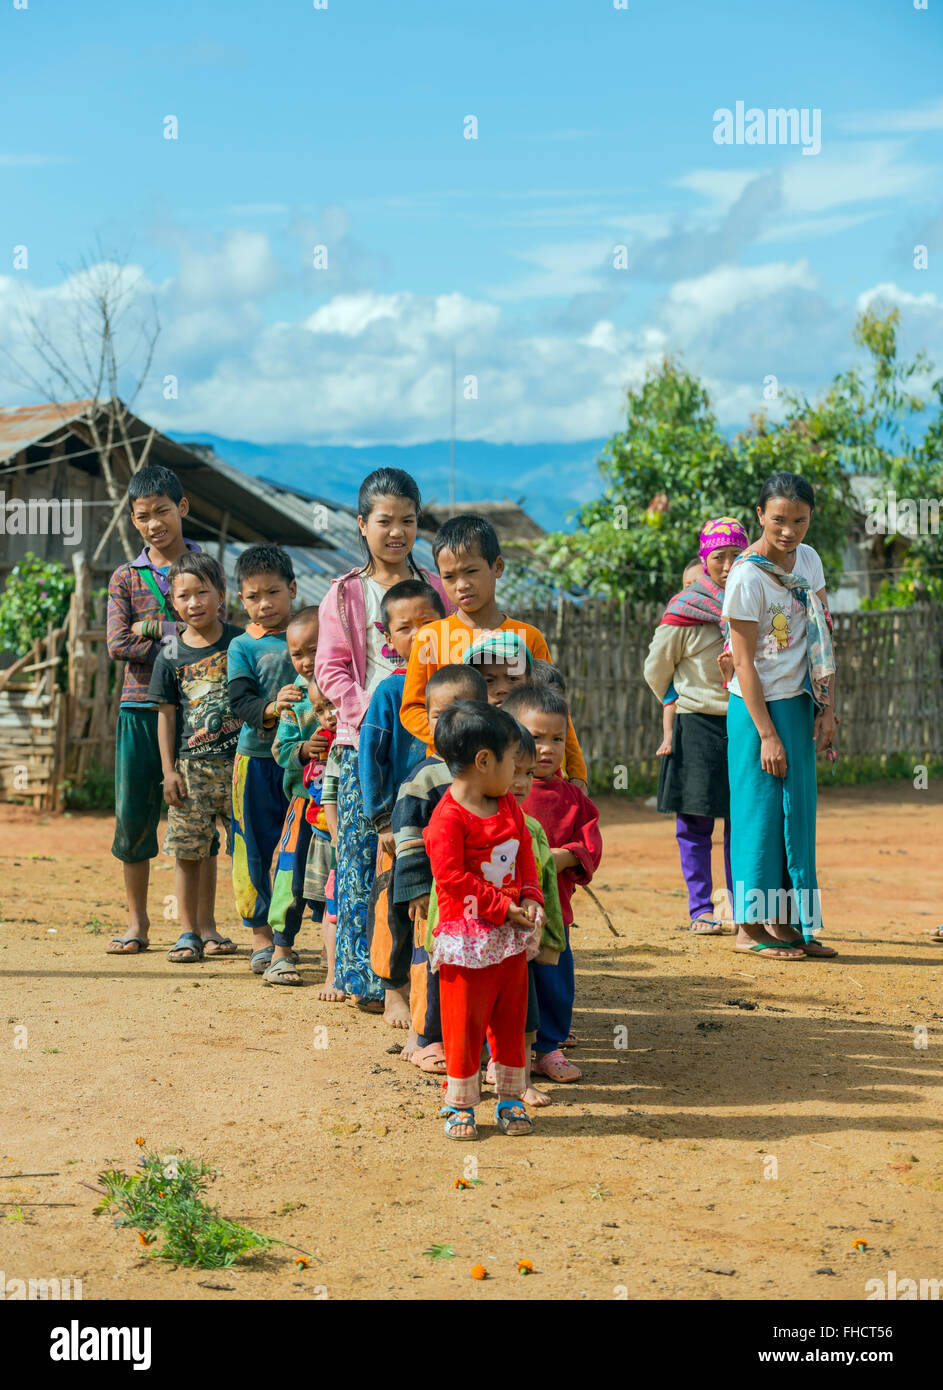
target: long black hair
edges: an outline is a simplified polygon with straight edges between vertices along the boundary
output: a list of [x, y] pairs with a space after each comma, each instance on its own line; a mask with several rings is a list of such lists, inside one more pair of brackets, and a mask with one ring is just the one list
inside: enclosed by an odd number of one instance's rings
[[[416, 506], [417, 520], [421, 519], [421, 497], [418, 485], [410, 474], [401, 469], [385, 467], [373, 471], [361, 483], [358, 495], [358, 515], [367, 520], [381, 497], [392, 497], [411, 502]], [[368, 574], [372, 571], [374, 562], [365, 537], [361, 531], [360, 538], [366, 561], [360, 572]], [[425, 578], [409, 551], [406, 557], [409, 567], [417, 577]]]
[[815, 506], [814, 491], [812, 486], [803, 476], [789, 472], [779, 472], [767, 479], [761, 490], [758, 506], [762, 513], [771, 499], [775, 498], [804, 503], [813, 511]]

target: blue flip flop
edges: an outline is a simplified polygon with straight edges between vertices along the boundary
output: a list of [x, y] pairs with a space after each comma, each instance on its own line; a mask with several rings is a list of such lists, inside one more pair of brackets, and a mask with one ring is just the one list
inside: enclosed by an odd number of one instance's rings
[[[201, 938], [195, 933], [189, 932], [181, 934], [174, 946], [168, 952], [166, 957], [174, 963], [184, 964], [201, 962], [204, 957], [204, 944]], [[188, 950], [193, 953], [189, 959], [173, 961], [173, 951]]]

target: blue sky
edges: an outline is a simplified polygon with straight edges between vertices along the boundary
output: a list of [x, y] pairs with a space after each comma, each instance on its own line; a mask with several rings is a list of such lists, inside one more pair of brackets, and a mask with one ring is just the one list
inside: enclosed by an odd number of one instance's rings
[[[678, 354], [709, 383], [722, 424], [741, 424], [761, 405], [764, 376], [812, 392], [851, 361], [855, 310], [877, 298], [902, 307], [905, 347], [927, 346], [943, 365], [943, 179], [943, 3], [918, 11], [909, 0], [795, 0], [788, 5], [630, 0], [622, 11], [609, 0], [329, 1], [325, 11], [306, 0], [192, 0], [143, 6], [97, 0], [29, 0], [26, 10], [0, 9], [0, 345], [24, 355], [17, 314], [26, 295], [65, 345], [73, 283], [63, 273], [95, 242], [128, 255], [133, 317], [156, 299], [163, 329], [140, 411], [164, 427], [270, 442], [416, 443], [448, 435], [450, 354], [454, 346], [460, 379], [477, 378], [459, 398], [459, 436], [501, 443], [599, 438], [620, 427], [624, 392], [665, 352]], [[797, 145], [716, 145], [713, 113], [740, 100], [753, 107], [819, 108], [823, 148], [809, 157]], [[3, 381], [2, 400], [15, 403], [37, 394]], [[929, 269], [914, 269], [913, 246], [928, 245]], [[179, 139], [163, 139], [165, 116], [178, 118]], [[13, 269], [13, 247], [28, 248], [28, 268]], [[462, 138], [467, 115], [478, 118], [478, 140]], [[327, 269], [312, 267], [314, 246], [327, 246]], [[178, 399], [164, 399], [165, 376], [178, 378]], [[625, 246], [626, 269], [613, 268], [614, 247]]]

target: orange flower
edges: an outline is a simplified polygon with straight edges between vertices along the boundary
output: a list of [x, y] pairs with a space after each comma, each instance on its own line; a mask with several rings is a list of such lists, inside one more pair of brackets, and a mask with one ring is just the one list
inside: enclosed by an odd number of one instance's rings
[[137, 1137], [135, 1140], [136, 1145], [140, 1147], [144, 1147], [146, 1141], [144, 1137]]
[[460, 1178], [456, 1178], [453, 1183], [453, 1189], [458, 1190], [464, 1190], [468, 1188], [469, 1184], [465, 1179]]
[[480, 1280], [485, 1280], [488, 1276], [488, 1272], [484, 1265], [476, 1264], [472, 1269], [471, 1273], [473, 1279]]
[[518, 1260], [517, 1269], [519, 1274], [526, 1275], [533, 1273], [534, 1267], [532, 1261], [525, 1259]]
[[860, 1253], [864, 1252], [868, 1247], [868, 1242], [862, 1238], [856, 1238], [852, 1243], [853, 1249]]
[[309, 1263], [308, 1259], [302, 1256], [298, 1256], [295, 1261], [296, 1266], [299, 1270], [309, 1268]]
[[139, 1243], [145, 1246], [147, 1246], [154, 1242], [156, 1237], [140, 1230], [138, 1236]]

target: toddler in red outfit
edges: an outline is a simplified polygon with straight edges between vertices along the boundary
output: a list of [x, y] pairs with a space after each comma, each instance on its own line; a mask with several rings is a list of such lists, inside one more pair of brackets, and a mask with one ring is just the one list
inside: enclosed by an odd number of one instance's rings
[[537, 953], [543, 921], [543, 900], [529, 832], [511, 792], [519, 734], [515, 721], [500, 709], [472, 701], [457, 701], [441, 715], [435, 730], [435, 748], [454, 776], [423, 833], [436, 888], [439, 916], [430, 960], [439, 973], [442, 1032], [446, 1063], [445, 1135], [462, 1140], [478, 1138], [473, 1109], [480, 1099], [481, 1048], [487, 1036], [494, 1062], [497, 1096], [496, 1122], [504, 1134], [532, 1133], [533, 1123], [521, 1102], [525, 1084], [525, 1028], [528, 986], [526, 961]]

